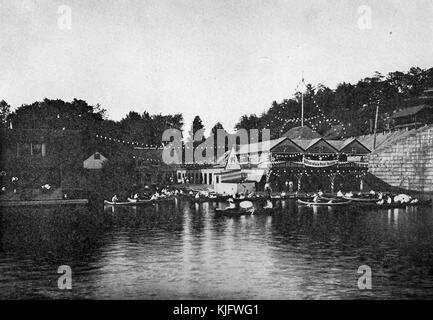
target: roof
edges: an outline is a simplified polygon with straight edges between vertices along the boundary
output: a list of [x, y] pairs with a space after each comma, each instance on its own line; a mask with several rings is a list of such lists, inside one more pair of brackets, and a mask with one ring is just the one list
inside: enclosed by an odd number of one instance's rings
[[315, 144], [323, 138], [315, 138], [317, 139], [305, 140], [299, 140], [293, 139], [293, 142], [299, 146], [304, 150], [306, 150]]
[[340, 150], [342, 149], [355, 140], [357, 140], [354, 138], [347, 138], [349, 139], [341, 140], [325, 140], [331, 145], [338, 150]]
[[290, 139], [296, 139], [301, 140], [310, 139], [321, 138], [322, 136], [307, 126], [299, 126], [291, 129], [282, 135], [282, 137], [286, 137]]
[[390, 117], [395, 118], [399, 118], [417, 114], [417, 113], [426, 108], [431, 109], [429, 108], [433, 108], [432, 106], [424, 104], [416, 106], [407, 108], [406, 108], [395, 113]]

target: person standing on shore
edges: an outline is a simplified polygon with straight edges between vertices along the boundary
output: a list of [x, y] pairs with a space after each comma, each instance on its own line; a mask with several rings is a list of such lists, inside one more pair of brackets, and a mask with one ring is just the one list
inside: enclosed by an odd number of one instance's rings
[[268, 183], [267, 181], [264, 187], [266, 194], [267, 192], [267, 197], [270, 198], [271, 196], [272, 189], [271, 189], [269, 181]]

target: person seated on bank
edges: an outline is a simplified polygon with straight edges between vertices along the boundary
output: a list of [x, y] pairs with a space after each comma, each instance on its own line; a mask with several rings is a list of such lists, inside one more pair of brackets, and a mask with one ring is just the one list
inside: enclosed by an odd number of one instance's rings
[[195, 199], [199, 199], [200, 198], [200, 194], [198, 191], [195, 196]]
[[337, 193], [337, 197], [343, 197], [344, 195], [340, 189]]
[[236, 206], [235, 205], [233, 199], [229, 198], [231, 199], [228, 199], [228, 204], [229, 202], [228, 208], [233, 209], [235, 209]]
[[319, 199], [319, 195], [315, 195], [313, 199], [313, 202], [317, 203]]
[[117, 194], [116, 196], [115, 194], [112, 198], [112, 202], [115, 203], [113, 202], [118, 202]]
[[267, 199], [266, 204], [263, 208], [266, 209], [273, 209], [273, 204], [270, 199]]
[[323, 195], [323, 192], [320, 188], [317, 194], [319, 197]]
[[135, 193], [133, 197], [133, 199], [138, 200], [139, 198], [139, 197], [138, 193]]

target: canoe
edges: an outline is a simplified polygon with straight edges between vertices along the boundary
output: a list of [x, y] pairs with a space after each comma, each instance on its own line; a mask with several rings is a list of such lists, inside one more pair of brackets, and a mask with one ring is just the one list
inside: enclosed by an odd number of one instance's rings
[[127, 198], [128, 201], [136, 204], [140, 204], [151, 203], [153, 202], [153, 200], [147, 199], [137, 199]]
[[104, 205], [107, 206], [130, 206], [145, 205], [149, 205], [153, 204], [153, 201], [136, 201], [138, 202], [124, 201], [114, 202], [106, 200], [104, 200]]
[[375, 203], [379, 201], [381, 199], [375, 198], [371, 198], [353, 197], [348, 197], [344, 196], [341, 198], [348, 200], [352, 200], [353, 202], [370, 203]]
[[[340, 200], [333, 200], [318, 202], [309, 201], [305, 200], [297, 199], [298, 204], [312, 206], [342, 206], [350, 204], [353, 201], [349, 200], [342, 201]], [[333, 201], [334, 202], [329, 202], [329, 201]]]
[[223, 208], [225, 209], [220, 208], [216, 208], [215, 211], [216, 213], [225, 215], [232, 216], [249, 215], [253, 212], [252, 211], [251, 209], [233, 208]]

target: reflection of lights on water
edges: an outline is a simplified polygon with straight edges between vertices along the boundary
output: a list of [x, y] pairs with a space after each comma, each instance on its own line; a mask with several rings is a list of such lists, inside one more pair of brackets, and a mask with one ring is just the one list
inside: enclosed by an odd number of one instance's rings
[[397, 226], [398, 223], [399, 213], [399, 209], [394, 209], [394, 221]]
[[266, 220], [266, 226], [269, 227], [271, 225], [272, 221], [272, 216], [268, 216]]
[[396, 208], [394, 209], [388, 209], [387, 213], [388, 223], [390, 225], [392, 224], [397, 226], [398, 222], [399, 214], [399, 210], [401, 209]]

